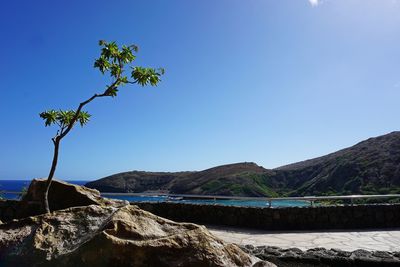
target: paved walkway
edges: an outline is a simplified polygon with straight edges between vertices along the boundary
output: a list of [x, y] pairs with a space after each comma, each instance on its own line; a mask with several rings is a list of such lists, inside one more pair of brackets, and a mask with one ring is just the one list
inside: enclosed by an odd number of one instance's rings
[[357, 249], [391, 251], [400, 251], [400, 229], [387, 230], [383, 231], [376, 230], [368, 231], [342, 231], [320, 232], [275, 232], [255, 230], [232, 228], [225, 227], [207, 226], [210, 231], [218, 237], [227, 242], [243, 245], [250, 244], [256, 246], [277, 246], [283, 248], [289, 248], [296, 247], [304, 250], [319, 247], [323, 247], [328, 249], [333, 248], [339, 249], [347, 251], [352, 251]]

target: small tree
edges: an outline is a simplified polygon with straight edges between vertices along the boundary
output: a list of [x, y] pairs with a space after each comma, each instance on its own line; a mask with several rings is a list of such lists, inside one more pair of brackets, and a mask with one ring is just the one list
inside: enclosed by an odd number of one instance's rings
[[[50, 211], [48, 200], [48, 192], [57, 166], [60, 142], [72, 129], [77, 122], [83, 127], [89, 120], [91, 116], [88, 112], [82, 110], [82, 108], [97, 98], [104, 97], [113, 97], [117, 96], [119, 87], [128, 84], [137, 84], [141, 86], [151, 85], [155, 86], [160, 82], [160, 78], [164, 73], [164, 69], [147, 68], [136, 66], [130, 66], [136, 57], [135, 54], [138, 50], [138, 47], [134, 45], [120, 47], [114, 42], [107, 42], [103, 40], [98, 42], [101, 49], [100, 57], [95, 60], [94, 67], [100, 70], [102, 74], [109, 74], [111, 81], [111, 85], [106, 85], [103, 92], [95, 95], [80, 103], [76, 110], [48, 110], [39, 114], [44, 121], [46, 127], [53, 125], [58, 127], [56, 134], [52, 139], [54, 150], [53, 158], [43, 197], [43, 207], [48, 214]], [[123, 73], [128, 66], [130, 69], [130, 78]]]

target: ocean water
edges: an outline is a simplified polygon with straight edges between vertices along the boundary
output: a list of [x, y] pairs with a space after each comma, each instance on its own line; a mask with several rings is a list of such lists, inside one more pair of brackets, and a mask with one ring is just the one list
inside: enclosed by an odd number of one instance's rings
[[[260, 207], [264, 207], [268, 206], [268, 203], [264, 201], [252, 200], [233, 200], [226, 199], [222, 200], [200, 199], [185, 199], [179, 200], [175, 199], [171, 199], [165, 196], [113, 196], [108, 195], [107, 198], [121, 199], [126, 200], [132, 202], [174, 202], [196, 204], [215, 204], [231, 206], [239, 206]], [[23, 190], [23, 188], [28, 188], [30, 181], [28, 180], [0, 180], [0, 196], [7, 199], [19, 199], [21, 195], [17, 194], [1, 193], [3, 191], [12, 191], [19, 192]], [[281, 200], [272, 202], [272, 207], [297, 207], [308, 206], [311, 204], [306, 201]], [[79, 185], [83, 185], [89, 181], [77, 181], [67, 181], [67, 182]]]

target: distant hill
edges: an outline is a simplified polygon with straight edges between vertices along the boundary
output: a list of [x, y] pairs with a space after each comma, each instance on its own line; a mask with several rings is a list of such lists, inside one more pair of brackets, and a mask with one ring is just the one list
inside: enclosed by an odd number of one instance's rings
[[392, 132], [392, 133], [377, 137], [368, 139], [348, 148], [329, 154], [325, 156], [280, 167], [274, 170], [276, 172], [270, 178], [268, 186], [275, 188], [282, 193], [284, 192], [293, 195], [318, 195], [338, 193], [343, 194], [349, 194], [396, 193], [400, 193], [400, 132]]
[[220, 166], [201, 171], [185, 172], [148, 172], [136, 171], [120, 173], [91, 182], [86, 185], [104, 192], [142, 192], [150, 190], [167, 190], [172, 193], [250, 196], [301, 196], [308, 195], [400, 193], [400, 132], [392, 132], [392, 133], [366, 140], [348, 148], [320, 157], [284, 166], [274, 169], [266, 169], [254, 163], [239, 163]]
[[263, 196], [266, 195], [275, 195], [275, 193], [268, 188], [262, 179], [262, 175], [269, 172], [269, 171], [253, 163], [238, 163], [215, 167], [203, 171], [189, 172], [152, 172], [134, 171], [121, 173], [109, 176], [96, 181], [87, 183], [86, 186], [97, 189], [103, 192], [139, 192], [159, 190], [167, 190], [172, 193], [191, 194], [239, 195]]

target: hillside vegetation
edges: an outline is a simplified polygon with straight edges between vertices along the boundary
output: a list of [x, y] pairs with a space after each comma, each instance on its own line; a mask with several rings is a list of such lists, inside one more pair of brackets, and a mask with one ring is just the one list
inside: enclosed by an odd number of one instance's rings
[[324, 156], [272, 169], [266, 169], [254, 163], [239, 163], [220, 166], [201, 171], [185, 172], [149, 172], [135, 171], [116, 174], [87, 184], [88, 187], [95, 188], [103, 192], [142, 192], [152, 190], [167, 190], [172, 193], [189, 194], [227, 195], [246, 196], [295, 196], [345, 194], [373, 194], [400, 193], [400, 132], [393, 132], [386, 135], [368, 139], [353, 146]]

